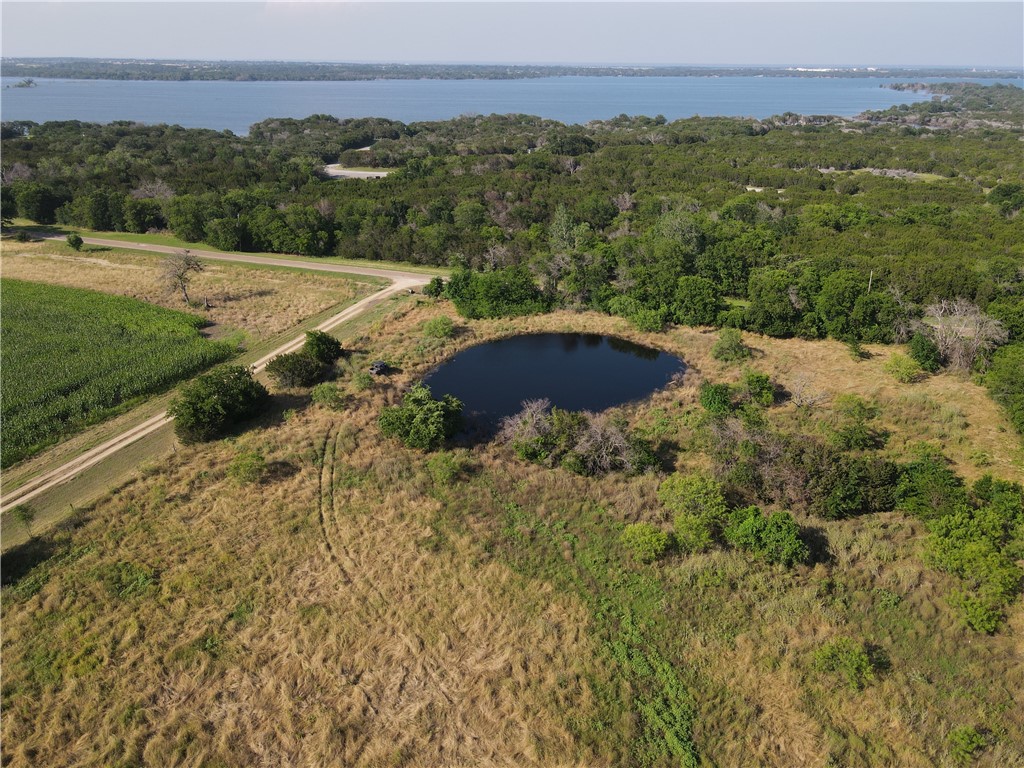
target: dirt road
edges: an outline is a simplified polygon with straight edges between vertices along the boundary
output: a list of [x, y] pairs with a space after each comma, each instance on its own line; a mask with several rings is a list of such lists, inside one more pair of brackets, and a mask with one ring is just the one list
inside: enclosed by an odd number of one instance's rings
[[[191, 250], [195, 254], [205, 259], [255, 264], [266, 264], [318, 271], [349, 273], [385, 278], [393, 281], [390, 286], [355, 303], [317, 326], [316, 330], [329, 331], [361, 314], [376, 304], [393, 295], [410, 291], [427, 283], [431, 275], [375, 268], [350, 267], [343, 265], [314, 263], [237, 254], [198, 250]], [[75, 477], [84, 471], [167, 425], [171, 420], [167, 413], [163, 412], [49, 471], [39, 475], [7, 494], [0, 502], [0, 512], [29, 501], [43, 493]], [[171, 253], [181, 250], [175, 247], [141, 244], [95, 238], [82, 238], [86, 243], [107, 246], [145, 250], [163, 253]], [[253, 366], [254, 372], [259, 373], [277, 355], [298, 350], [306, 339], [304, 333], [259, 359]]]

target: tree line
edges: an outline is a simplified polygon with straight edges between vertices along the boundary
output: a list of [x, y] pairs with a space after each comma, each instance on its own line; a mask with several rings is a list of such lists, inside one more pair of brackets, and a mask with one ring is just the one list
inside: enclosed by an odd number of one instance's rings
[[[525, 115], [465, 116], [447, 121], [405, 124], [380, 118], [340, 120], [327, 115], [268, 120], [253, 126], [249, 135], [127, 123], [3, 123], [3, 216], [98, 230], [168, 231], [183, 240], [233, 250], [391, 260], [457, 267], [446, 293], [471, 318], [573, 307], [620, 314], [651, 331], [675, 323], [743, 328], [774, 336], [827, 337], [858, 343], [907, 341], [916, 333], [929, 333], [929, 309], [961, 302], [960, 318], [989, 316], [1003, 328], [971, 360], [1016, 359], [996, 347], [1020, 341], [1024, 298], [1021, 210], [1024, 205], [1024, 174], [1019, 162], [1020, 127], [1002, 127], [993, 117], [1024, 106], [1021, 88], [963, 85], [949, 88], [946, 100], [924, 103], [933, 117], [957, 117], [952, 128], [910, 126], [891, 114], [864, 121], [807, 121], [788, 114], [766, 120], [698, 118], [668, 122], [662, 117], [620, 117], [576, 127]], [[397, 168], [382, 180], [331, 180], [323, 174], [325, 162]], [[1003, 381], [995, 389], [1006, 404], [1021, 396]]]

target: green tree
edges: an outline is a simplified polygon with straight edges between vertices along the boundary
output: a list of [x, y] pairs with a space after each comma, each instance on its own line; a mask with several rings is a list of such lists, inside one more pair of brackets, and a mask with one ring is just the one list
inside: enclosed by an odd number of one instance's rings
[[61, 197], [56, 194], [47, 186], [38, 182], [19, 182], [15, 187], [15, 198], [19, 215], [41, 224], [53, 224], [56, 220], [56, 212], [62, 201]]
[[910, 353], [911, 358], [918, 363], [923, 370], [932, 373], [937, 372], [941, 366], [941, 354], [936, 344], [927, 336], [919, 331], [914, 334], [909, 343]]
[[266, 369], [267, 373], [280, 387], [306, 387], [311, 386], [320, 380], [323, 375], [324, 365], [305, 350], [278, 355], [268, 362]]
[[462, 402], [450, 395], [445, 395], [439, 400], [432, 398], [429, 387], [417, 383], [404, 395], [402, 405], [383, 408], [378, 421], [382, 433], [390, 437], [396, 437], [409, 447], [426, 451], [435, 450], [456, 433], [462, 424]]
[[240, 366], [224, 365], [215, 368], [183, 386], [167, 411], [174, 420], [174, 431], [183, 444], [209, 440], [224, 434], [241, 422], [254, 416], [260, 411], [269, 394], [264, 386], [253, 379], [251, 370]]
[[720, 290], [716, 285], [706, 278], [694, 276], [683, 276], [678, 279], [673, 308], [674, 319], [677, 323], [685, 325], [715, 325], [719, 311], [723, 308]]
[[80, 251], [84, 244], [84, 242], [80, 235], [76, 233], [71, 233], [67, 235], [66, 240], [67, 245], [76, 251]]
[[314, 330], [306, 332], [303, 347], [303, 351], [312, 358], [326, 366], [330, 366], [345, 354], [342, 345], [338, 339], [324, 331]]
[[861, 273], [854, 270], [839, 270], [827, 276], [823, 282], [822, 287], [815, 300], [815, 308], [818, 315], [822, 320], [829, 336], [842, 340], [860, 339], [860, 328], [854, 315], [854, 309], [858, 301], [867, 291], [867, 281]]

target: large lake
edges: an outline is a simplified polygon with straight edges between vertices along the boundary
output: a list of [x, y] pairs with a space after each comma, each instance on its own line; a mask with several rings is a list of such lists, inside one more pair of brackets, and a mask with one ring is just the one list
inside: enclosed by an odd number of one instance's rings
[[524, 400], [548, 399], [552, 405], [569, 410], [598, 412], [617, 405], [645, 398], [685, 370], [685, 364], [675, 356], [619, 338], [592, 334], [564, 333], [542, 333], [516, 336], [474, 346], [457, 354], [424, 379], [435, 397], [450, 393], [463, 401], [466, 415], [480, 425], [495, 426], [501, 418], [518, 412]]
[[[36, 88], [3, 88], [0, 113], [3, 120], [76, 120], [105, 123], [117, 120], [173, 124], [246, 134], [251, 125], [271, 117], [306, 117], [313, 114], [329, 114], [340, 118], [378, 116], [407, 122], [448, 119], [464, 114], [531, 114], [572, 124], [621, 115], [663, 115], [670, 120], [700, 115], [765, 117], [786, 112], [851, 116], [867, 109], [879, 109], [926, 98], [922, 95], [895, 91], [881, 86], [901, 80], [877, 78], [757, 77], [562, 77], [514, 80], [397, 80], [321, 82], [133, 81], [38, 79]], [[3, 78], [5, 87], [18, 81], [14, 78]], [[976, 80], [983, 83], [1023, 81]]]

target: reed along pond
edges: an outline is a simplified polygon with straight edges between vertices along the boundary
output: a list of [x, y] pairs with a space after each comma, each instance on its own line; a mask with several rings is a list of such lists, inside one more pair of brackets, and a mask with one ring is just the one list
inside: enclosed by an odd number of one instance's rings
[[683, 361], [673, 355], [619, 338], [594, 334], [547, 333], [520, 335], [482, 344], [463, 350], [423, 379], [435, 398], [449, 393], [464, 402], [464, 414], [479, 426], [494, 428], [503, 417], [519, 412], [523, 401], [545, 398], [554, 406], [567, 410], [600, 412], [608, 408], [644, 398], [667, 384], [686, 369]]

